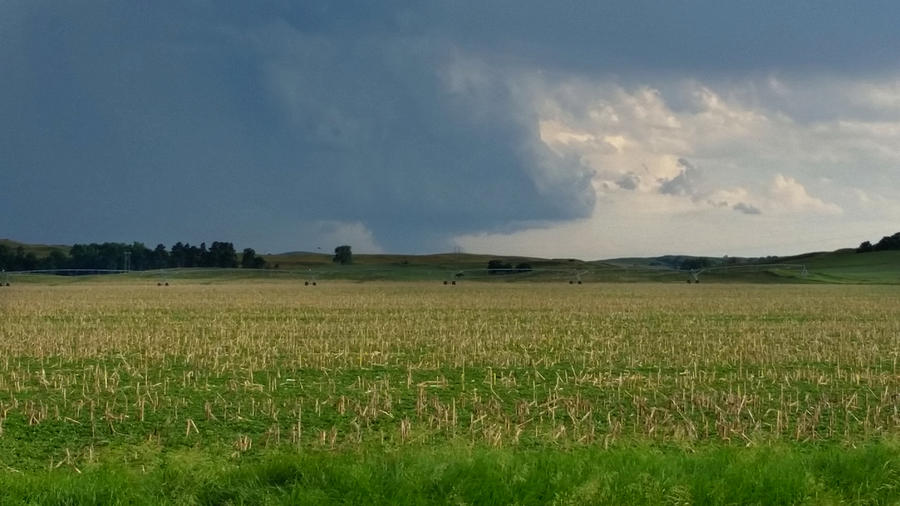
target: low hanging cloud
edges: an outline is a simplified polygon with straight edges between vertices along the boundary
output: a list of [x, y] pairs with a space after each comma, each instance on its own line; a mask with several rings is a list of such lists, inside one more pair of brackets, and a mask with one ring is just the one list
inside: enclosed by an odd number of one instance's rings
[[313, 242], [326, 245], [323, 250], [340, 245], [351, 245], [354, 252], [372, 254], [385, 252], [382, 248], [378, 245], [372, 232], [362, 222], [321, 221], [313, 224], [310, 231], [313, 238]]

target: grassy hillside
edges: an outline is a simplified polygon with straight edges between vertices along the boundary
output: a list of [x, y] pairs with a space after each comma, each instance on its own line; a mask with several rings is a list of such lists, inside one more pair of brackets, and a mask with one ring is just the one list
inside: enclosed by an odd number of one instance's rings
[[10, 239], [0, 238], [0, 246], [5, 246], [11, 250], [15, 251], [18, 247], [22, 247], [25, 253], [34, 253], [39, 258], [48, 257], [53, 250], [61, 251], [61, 253], [68, 254], [71, 246], [61, 245], [51, 245], [29, 244], [18, 242]]
[[[511, 280], [522, 279], [541, 280], [574, 278], [577, 272], [594, 269], [587, 263], [579, 260], [564, 259], [560, 260], [526, 257], [450, 253], [423, 255], [354, 254], [352, 265], [333, 264], [331, 255], [300, 252], [265, 256], [268, 265], [277, 271], [296, 271], [298, 275], [308, 271], [308, 276], [318, 279], [385, 280], [466, 280], [472, 279]], [[512, 265], [527, 263], [532, 267], [532, 271], [513, 274], [490, 275], [487, 270], [488, 262], [494, 259], [500, 259]]]
[[[352, 265], [333, 264], [331, 254], [305, 252], [263, 255], [270, 268], [263, 271], [239, 269], [179, 269], [128, 274], [125, 278], [182, 279], [206, 279], [212, 282], [246, 278], [263, 279], [304, 279], [312, 281], [340, 279], [360, 281], [379, 280], [411, 281], [415, 280], [512, 282], [516, 281], [581, 282], [684, 282], [691, 278], [691, 273], [678, 267], [698, 257], [668, 255], [655, 257], [586, 261], [575, 259], [548, 259], [529, 257], [451, 253], [425, 255], [355, 254]], [[753, 259], [734, 258], [727, 263], [723, 258], [702, 258], [709, 266], [697, 272], [701, 283], [740, 282], [763, 283], [900, 283], [900, 251], [857, 253], [853, 250], [839, 250], [832, 252], [819, 252], [787, 257], [773, 257]], [[14, 249], [21, 246], [26, 252], [34, 252], [40, 259], [55, 249], [66, 253], [69, 246], [24, 244], [0, 238], [0, 244]], [[526, 263], [532, 267], [528, 272], [492, 274], [487, 271], [488, 261], [499, 259], [513, 266]], [[56, 279], [60, 283], [77, 281]]]
[[841, 250], [836, 252], [818, 253], [797, 257], [796, 262], [804, 263], [809, 271], [808, 279], [816, 281], [847, 283], [900, 283], [900, 251], [885, 251], [862, 253], [857, 253], [853, 251]]
[[[690, 273], [677, 267], [683, 262], [696, 257], [672, 256], [586, 261], [574, 259], [551, 259], [490, 255], [455, 254], [415, 255], [354, 255], [354, 264], [345, 266], [332, 263], [330, 255], [303, 253], [265, 256], [269, 265], [285, 271], [295, 270], [306, 271], [319, 279], [344, 279], [359, 280], [392, 279], [400, 280], [433, 279], [512, 281], [520, 280], [555, 281], [581, 280], [585, 282], [682, 282], [690, 278]], [[734, 259], [735, 264], [725, 264], [722, 258], [707, 258], [710, 266], [699, 272], [700, 282], [744, 282], [767, 283], [789, 282], [808, 283], [900, 283], [900, 251], [857, 253], [851, 249], [831, 252], [820, 252], [794, 256], [753, 259]], [[499, 258], [510, 264], [528, 263], [533, 268], [531, 272], [490, 275], [487, 270], [488, 261]]]

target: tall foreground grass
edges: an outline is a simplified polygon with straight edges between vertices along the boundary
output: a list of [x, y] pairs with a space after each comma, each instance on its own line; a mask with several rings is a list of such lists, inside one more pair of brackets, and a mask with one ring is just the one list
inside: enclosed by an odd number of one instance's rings
[[[366, 473], [353, 456], [364, 452], [380, 467], [390, 452], [421, 457], [433, 449], [448, 452], [470, 451], [525, 464], [531, 459], [577, 459], [589, 473], [608, 474], [600, 461], [639, 445], [649, 468], [703, 451], [705, 455], [755, 455], [774, 466], [767, 448], [796, 448], [803, 491], [824, 483], [803, 453], [876, 445], [887, 469], [893, 469], [900, 426], [900, 287], [705, 285], [624, 285], [329, 283], [314, 288], [291, 282], [172, 285], [168, 287], [98, 283], [14, 286], [0, 292], [0, 473], [7, 477], [47, 472], [91, 475], [108, 465], [161, 479], [169, 455], [215, 455], [221, 472], [256, 465], [268, 455], [307, 455]], [[636, 470], [614, 480], [620, 484], [639, 478]], [[655, 457], [649, 448], [680, 448]], [[648, 482], [665, 479], [648, 470]], [[57, 480], [88, 480], [67, 475]]]
[[858, 448], [802, 448], [778, 446], [748, 449], [716, 446], [704, 447], [692, 453], [640, 446], [611, 449], [584, 447], [567, 451], [529, 451], [500, 449], [445, 447], [409, 447], [393, 452], [268, 452], [261, 457], [234, 461], [191, 448], [157, 454], [155, 467], [143, 471], [109, 461], [80, 473], [56, 473], [0, 474], [0, 504], [108, 504], [113, 503], [252, 504], [598, 504], [896, 504], [900, 497], [900, 448], [871, 443]]

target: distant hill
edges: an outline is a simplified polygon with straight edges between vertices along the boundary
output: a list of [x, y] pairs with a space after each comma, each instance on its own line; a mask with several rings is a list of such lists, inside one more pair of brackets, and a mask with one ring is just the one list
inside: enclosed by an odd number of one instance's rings
[[[338, 266], [331, 262], [331, 255], [311, 253], [289, 253], [265, 256], [268, 263], [281, 269], [303, 269], [320, 273], [322, 278], [367, 279], [423, 279], [452, 276], [459, 272], [462, 279], [486, 279], [512, 281], [517, 279], [540, 280], [572, 280], [621, 282], [642, 281], [680, 281], [691, 279], [690, 271], [694, 270], [702, 282], [751, 282], [848, 283], [900, 283], [900, 251], [885, 251], [860, 254], [850, 248], [829, 252], [814, 252], [783, 257], [703, 257], [683, 255], [670, 255], [587, 261], [576, 259], [551, 259], [530, 257], [450, 253], [425, 255], [354, 254], [354, 265]], [[534, 270], [512, 276], [492, 277], [487, 270], [488, 261], [500, 259], [509, 264], [528, 263]]]
[[813, 281], [849, 283], [900, 283], [900, 251], [896, 250], [859, 253], [851, 249], [844, 249], [831, 252], [813, 253], [791, 257], [791, 261], [805, 264], [810, 274], [808, 278]]
[[25, 253], [34, 253], [37, 257], [42, 258], [49, 256], [52, 251], [56, 250], [67, 255], [71, 247], [64, 245], [46, 245], [22, 243], [10, 239], [0, 238], [0, 246], [5, 246], [11, 250], [15, 251], [17, 248], [22, 247]]
[[[900, 251], [875, 251], [864, 253], [849, 248], [828, 252], [815, 252], [783, 257], [744, 258], [740, 257], [703, 257], [683, 255], [665, 255], [653, 257], [635, 257], [588, 261], [576, 259], [552, 259], [532, 257], [454, 253], [419, 255], [375, 254], [353, 254], [353, 265], [338, 265], [332, 262], [332, 255], [312, 252], [296, 252], [262, 255], [270, 268], [256, 274], [242, 272], [239, 276], [299, 276], [317, 279], [384, 280], [479, 280], [505, 281], [528, 280], [534, 281], [682, 282], [692, 278], [692, 270], [702, 282], [886, 283], [900, 285]], [[12, 250], [21, 247], [26, 253], [32, 252], [39, 257], [46, 257], [54, 250], [67, 254], [70, 246], [27, 244], [8, 239], [0, 239], [0, 244]], [[528, 264], [529, 271], [492, 273], [487, 269], [491, 259], [512, 265]], [[216, 277], [229, 276], [223, 271]]]

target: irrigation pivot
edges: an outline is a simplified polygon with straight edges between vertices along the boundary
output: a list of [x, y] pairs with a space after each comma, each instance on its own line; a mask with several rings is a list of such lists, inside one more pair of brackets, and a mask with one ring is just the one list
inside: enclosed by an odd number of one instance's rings
[[757, 264], [735, 265], [718, 266], [695, 269], [691, 269], [687, 271], [688, 275], [687, 283], [700, 283], [700, 274], [714, 271], [756, 270], [757, 269], [765, 271], [771, 269], [797, 270], [802, 278], [808, 277], [808, 271], [805, 264], [771, 263], [773, 264]]
[[578, 271], [574, 272], [574, 278], [569, 280], [569, 284], [574, 284], [581, 285], [582, 281], [581, 277], [582, 275], [587, 273], [587, 271]]
[[118, 274], [126, 273], [127, 271], [119, 269], [39, 269], [35, 270], [26, 270], [5, 272], [8, 280], [8, 275], [31, 275], [38, 274], [61, 275], [95, 275]]
[[547, 276], [551, 276], [558, 280], [568, 280], [568, 284], [583, 284], [582, 278], [590, 272], [586, 270], [564, 269], [550, 269], [530, 268], [526, 269], [516, 268], [489, 268], [487, 269], [468, 269], [456, 271], [447, 279], [443, 280], [443, 285], [455, 285], [457, 280], [461, 278], [481, 280], [488, 279], [501, 279], [505, 276], [520, 278], [534, 278], [547, 280]]
[[317, 274], [312, 271], [311, 269], [307, 269], [306, 274], [306, 279], [304, 282], [304, 286], [317, 286]]

